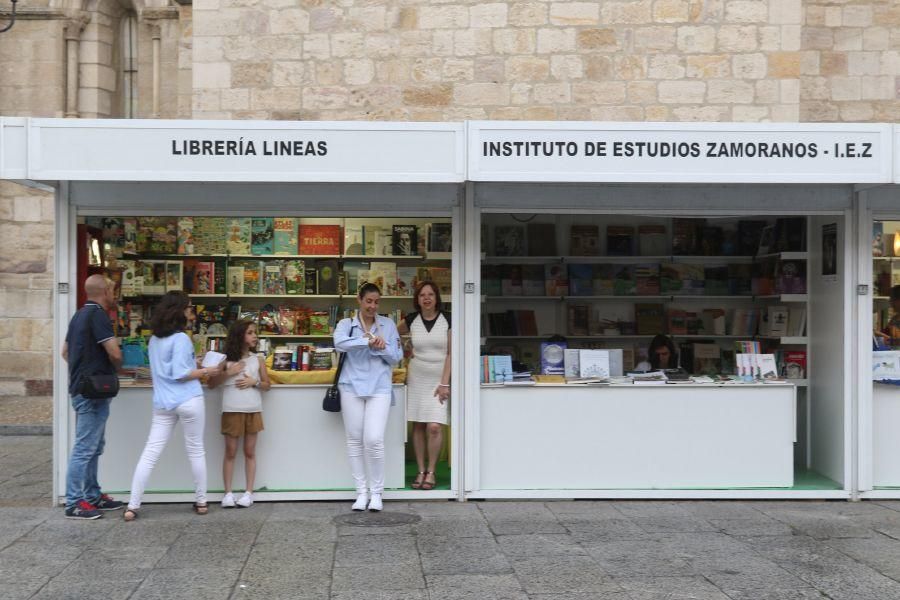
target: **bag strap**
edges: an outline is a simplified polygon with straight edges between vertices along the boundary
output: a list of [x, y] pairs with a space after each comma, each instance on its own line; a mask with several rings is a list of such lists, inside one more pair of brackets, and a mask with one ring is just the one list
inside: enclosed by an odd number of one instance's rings
[[[332, 387], [336, 387], [338, 385], [340, 377], [347, 354], [346, 352], [341, 352], [340, 355]], [[352, 332], [356, 325], [352, 324], [348, 333], [353, 333]]]

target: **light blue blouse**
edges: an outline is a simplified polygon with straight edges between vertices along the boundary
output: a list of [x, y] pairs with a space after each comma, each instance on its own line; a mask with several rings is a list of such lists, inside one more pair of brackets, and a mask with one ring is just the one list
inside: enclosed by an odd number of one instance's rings
[[163, 338], [155, 336], [151, 337], [148, 347], [153, 387], [153, 407], [159, 409], [172, 410], [184, 402], [203, 393], [200, 381], [196, 379], [181, 381], [197, 368], [192, 341], [184, 332], [179, 332]]
[[391, 319], [378, 315], [372, 333], [383, 338], [387, 346], [382, 350], [376, 350], [369, 347], [358, 317], [342, 319], [337, 325], [334, 335], [334, 345], [337, 350], [347, 354], [338, 385], [344, 388], [348, 388], [358, 396], [366, 397], [376, 395], [390, 395], [392, 391], [392, 368], [402, 360], [403, 352], [397, 327]]

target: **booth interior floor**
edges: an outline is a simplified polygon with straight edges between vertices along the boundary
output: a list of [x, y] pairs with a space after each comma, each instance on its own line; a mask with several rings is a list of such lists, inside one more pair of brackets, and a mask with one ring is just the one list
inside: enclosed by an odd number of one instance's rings
[[[450, 483], [451, 470], [448, 462], [439, 460], [436, 469], [436, 478], [437, 484], [434, 490], [451, 490]], [[418, 469], [417, 464], [413, 461], [406, 462], [406, 487], [403, 489], [410, 490], [414, 489], [410, 485], [416, 476]]]
[[793, 490], [837, 490], [844, 489], [842, 485], [819, 473], [808, 469], [803, 469], [797, 468], [795, 472]]

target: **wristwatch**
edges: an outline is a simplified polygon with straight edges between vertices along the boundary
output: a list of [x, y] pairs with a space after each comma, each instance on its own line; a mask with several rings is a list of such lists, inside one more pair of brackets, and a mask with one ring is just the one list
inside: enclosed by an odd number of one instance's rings
[[366, 339], [370, 340], [374, 339], [375, 336], [370, 332], [365, 332], [363, 337]]

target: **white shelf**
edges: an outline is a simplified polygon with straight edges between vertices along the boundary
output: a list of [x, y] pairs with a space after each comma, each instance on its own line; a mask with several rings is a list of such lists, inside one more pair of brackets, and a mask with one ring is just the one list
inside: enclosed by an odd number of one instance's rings
[[[762, 335], [756, 336], [760, 339], [777, 340], [784, 345], [804, 345], [808, 343], [808, 336], [769, 336]], [[750, 336], [742, 336], [745, 337], [752, 337]]]
[[808, 252], [781, 252], [764, 254], [756, 256], [757, 260], [773, 259], [788, 260], [808, 260]]
[[800, 302], [804, 303], [808, 301], [808, 294], [781, 294], [779, 295], [775, 295], [757, 296], [756, 299], [761, 300], [777, 300], [781, 302]]
[[[333, 334], [313, 335], [306, 334], [304, 335], [280, 334], [270, 334], [262, 333], [257, 337], [264, 338], [291, 339], [329, 339], [333, 337]], [[227, 334], [208, 334], [204, 337], [211, 338], [226, 338]]]
[[[343, 255], [337, 258], [352, 260], [399, 260], [426, 260], [427, 258], [421, 255]], [[448, 259], [439, 259], [433, 258], [429, 260], [450, 260]]]
[[482, 302], [495, 301], [529, 301], [533, 300], [538, 301], [560, 301], [565, 298], [562, 296], [527, 296], [523, 295], [519, 296], [491, 296], [481, 295]]
[[339, 299], [343, 297], [349, 297], [351, 296], [331, 295], [313, 295], [309, 294], [299, 295], [290, 295], [286, 294], [282, 295], [268, 294], [232, 294], [228, 297], [234, 298], [257, 299], [311, 299], [315, 298], [334, 299]]
[[755, 298], [751, 295], [673, 295], [671, 296], [664, 296], [665, 298], [669, 298], [673, 301], [694, 300], [726, 300], [730, 301], [735, 300], [746, 300], [753, 301]]
[[267, 254], [263, 255], [245, 254], [230, 254], [226, 255], [214, 255], [238, 259], [336, 259], [340, 258], [340, 255], [310, 255], [288, 254]]

